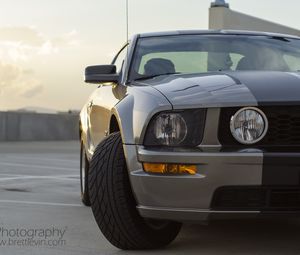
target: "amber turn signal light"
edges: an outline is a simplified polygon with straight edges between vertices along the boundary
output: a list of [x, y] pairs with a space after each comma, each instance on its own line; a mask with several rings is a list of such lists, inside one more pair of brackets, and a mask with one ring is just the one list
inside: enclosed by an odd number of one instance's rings
[[196, 165], [191, 165], [177, 164], [173, 164], [153, 163], [143, 163], [143, 167], [144, 171], [149, 173], [164, 174], [186, 174], [195, 175], [197, 171], [197, 169]]

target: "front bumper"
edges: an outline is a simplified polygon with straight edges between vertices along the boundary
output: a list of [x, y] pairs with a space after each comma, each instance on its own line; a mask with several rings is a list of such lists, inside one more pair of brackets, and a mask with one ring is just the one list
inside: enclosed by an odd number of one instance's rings
[[[232, 152], [222, 152], [213, 150], [204, 152], [199, 149], [192, 150], [176, 149], [147, 149], [142, 146], [128, 145], [124, 145], [128, 166], [132, 188], [137, 202], [137, 208], [142, 216], [148, 218], [165, 219], [181, 221], [205, 221], [210, 219], [229, 218], [241, 218], [256, 217], [263, 213], [269, 215], [298, 214], [297, 209], [289, 210], [279, 210], [275, 209], [266, 211], [262, 208], [257, 207], [241, 208], [236, 207], [232, 208], [213, 208], [212, 202], [216, 191], [222, 187], [264, 187], [264, 168], [268, 169], [268, 176], [270, 173], [270, 165], [264, 167], [264, 152], [257, 150], [247, 150]], [[149, 174], [143, 171], [141, 162], [158, 163], [185, 163], [197, 165], [197, 175], [159, 175]], [[287, 153], [281, 154], [281, 160], [282, 164], [288, 164], [289, 157], [293, 157], [295, 163], [292, 167], [292, 171], [288, 171], [294, 174], [300, 172], [300, 153], [295, 153], [291, 154]], [[285, 183], [288, 178], [282, 178], [282, 185], [289, 185]], [[270, 183], [274, 186], [279, 187], [281, 183]], [[270, 179], [280, 182], [278, 177]], [[290, 175], [287, 171], [286, 175]]]

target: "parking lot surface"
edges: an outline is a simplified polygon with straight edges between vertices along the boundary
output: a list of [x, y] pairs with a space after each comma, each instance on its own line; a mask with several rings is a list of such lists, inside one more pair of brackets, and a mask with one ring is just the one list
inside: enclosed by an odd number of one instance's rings
[[29, 255], [58, 254], [69, 255], [93, 254], [97, 255], [108, 254], [233, 254], [300, 254], [300, 219], [272, 220], [230, 221], [215, 222], [207, 226], [185, 224], [180, 234], [174, 243], [162, 250], [148, 251], [144, 252], [138, 251], [121, 251], [110, 245], [101, 234], [95, 222], [90, 208], [84, 206], [80, 203], [79, 192], [79, 144], [75, 142], [37, 142], [33, 143], [0, 143], [0, 255], [13, 255], [22, 254]]

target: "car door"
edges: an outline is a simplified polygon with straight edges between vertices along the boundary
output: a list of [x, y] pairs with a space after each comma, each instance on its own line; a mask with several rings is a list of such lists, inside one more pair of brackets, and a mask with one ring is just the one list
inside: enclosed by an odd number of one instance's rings
[[[113, 107], [117, 104], [119, 100], [112, 91], [117, 84], [106, 85], [108, 84], [101, 84], [93, 94], [88, 105], [89, 125], [90, 137], [90, 141], [89, 150], [94, 152], [95, 147], [99, 144], [108, 133], [109, 131], [109, 124], [111, 115], [111, 111]], [[120, 75], [124, 75], [122, 73], [123, 66], [127, 51], [127, 45], [125, 45], [118, 53], [112, 62], [112, 64], [116, 65], [117, 71]]]

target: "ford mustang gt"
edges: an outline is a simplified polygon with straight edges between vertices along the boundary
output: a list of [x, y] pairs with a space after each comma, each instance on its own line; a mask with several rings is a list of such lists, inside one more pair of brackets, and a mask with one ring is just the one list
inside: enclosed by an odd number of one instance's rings
[[180, 230], [182, 222], [190, 221], [201, 222], [217, 219], [255, 217], [262, 215], [297, 216], [300, 212], [300, 38], [288, 35], [239, 31], [185, 31], [139, 34], [134, 36], [118, 53], [110, 65], [88, 66], [85, 71], [85, 82], [99, 85], [82, 109], [80, 116], [81, 162], [81, 196], [84, 204], [91, 205], [97, 224], [106, 238], [115, 246], [122, 249], [148, 249], [162, 247], [174, 240]]

